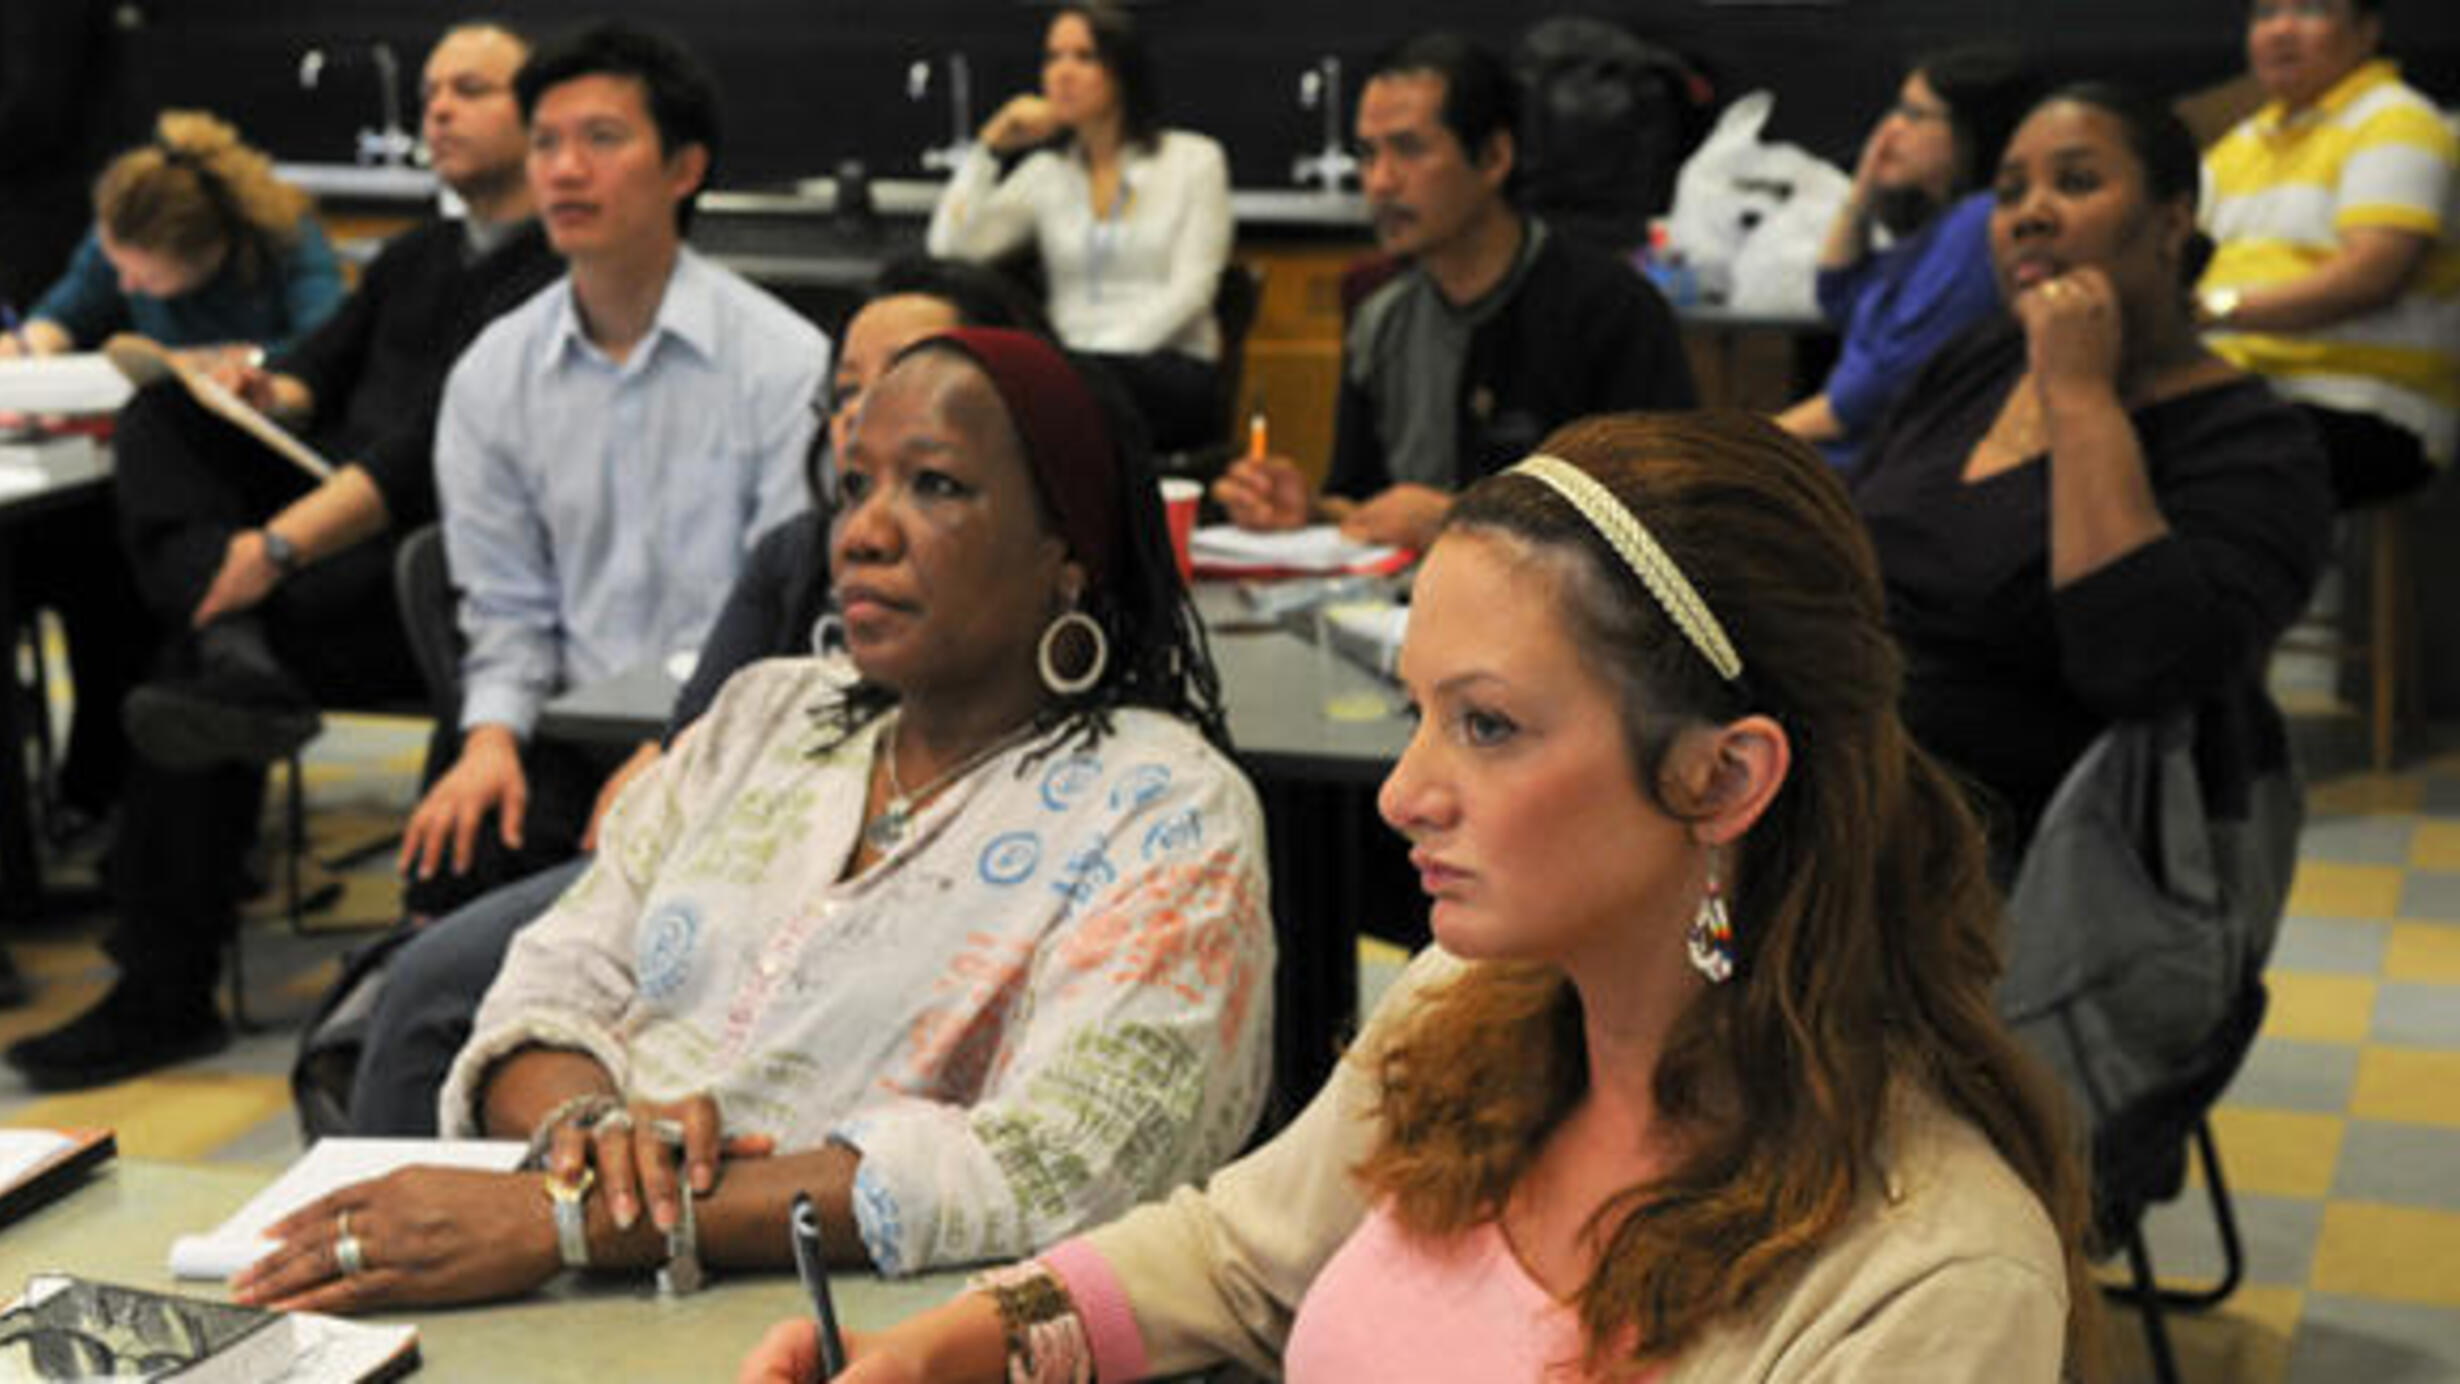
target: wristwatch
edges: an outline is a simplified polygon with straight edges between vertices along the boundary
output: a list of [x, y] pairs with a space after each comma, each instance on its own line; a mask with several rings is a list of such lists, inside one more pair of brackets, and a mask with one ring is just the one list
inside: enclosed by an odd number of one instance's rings
[[295, 575], [302, 565], [302, 557], [296, 545], [286, 537], [268, 526], [257, 529], [267, 562], [273, 567], [279, 579], [286, 580]]
[[2233, 287], [2217, 287], [2200, 292], [2196, 300], [2202, 325], [2209, 328], [2226, 326], [2240, 309], [2243, 295], [2240, 289]]
[[566, 1268], [585, 1269], [590, 1266], [589, 1249], [586, 1234], [586, 1199], [595, 1182], [594, 1168], [584, 1168], [578, 1178], [568, 1181], [549, 1173], [543, 1175], [544, 1188], [549, 1198], [561, 1261]]

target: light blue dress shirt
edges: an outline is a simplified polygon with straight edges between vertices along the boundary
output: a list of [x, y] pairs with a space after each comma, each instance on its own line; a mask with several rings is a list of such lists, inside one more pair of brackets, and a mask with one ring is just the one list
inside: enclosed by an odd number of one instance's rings
[[448, 558], [462, 596], [464, 728], [495, 722], [526, 738], [544, 700], [571, 684], [599, 679], [700, 644], [755, 539], [774, 523], [808, 507], [802, 462], [819, 420], [813, 405], [830, 370], [829, 339], [787, 306], [686, 248], [680, 252], [653, 327], [619, 365], [588, 341], [567, 276], [483, 331], [451, 370], [439, 419], [436, 458]]

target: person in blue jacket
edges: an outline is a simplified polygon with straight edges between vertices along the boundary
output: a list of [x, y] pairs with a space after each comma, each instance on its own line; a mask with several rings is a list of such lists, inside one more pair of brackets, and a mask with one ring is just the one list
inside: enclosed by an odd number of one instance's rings
[[1861, 151], [1851, 189], [1828, 234], [1818, 264], [1817, 292], [1822, 312], [1842, 333], [1840, 356], [1820, 391], [1778, 414], [1777, 423], [1820, 447], [1834, 465], [1851, 468], [1865, 439], [1904, 385], [1940, 345], [1999, 306], [1987, 244], [1988, 182], [2008, 136], [2038, 93], [2038, 83], [2018, 56], [1996, 47], [1973, 47], [1942, 52], [1917, 62]]

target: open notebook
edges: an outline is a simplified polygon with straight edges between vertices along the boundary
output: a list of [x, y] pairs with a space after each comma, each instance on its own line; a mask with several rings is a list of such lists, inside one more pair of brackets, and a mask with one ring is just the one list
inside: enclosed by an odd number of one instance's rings
[[82, 1184], [93, 1171], [115, 1155], [114, 1133], [107, 1129], [28, 1129], [0, 1129], [0, 1224], [6, 1224]]

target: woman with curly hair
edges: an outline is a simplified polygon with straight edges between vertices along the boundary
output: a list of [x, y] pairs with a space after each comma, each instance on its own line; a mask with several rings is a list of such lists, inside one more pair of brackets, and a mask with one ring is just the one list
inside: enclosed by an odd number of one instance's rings
[[122, 153], [104, 170], [95, 187], [96, 226], [76, 251], [64, 276], [32, 307], [19, 342], [0, 337], [0, 355], [28, 347], [40, 355], [93, 347], [115, 332], [134, 331], [175, 349], [246, 343], [274, 351], [305, 335], [336, 311], [345, 293], [338, 266], [306, 193], [275, 178], [268, 156], [245, 144], [230, 125], [202, 111], [165, 111], [159, 118], [154, 140]]
[[[1955, 785], [1905, 734], [1875, 562], [1842, 488], [1809, 448], [1743, 415], [1633, 416], [1574, 423], [1519, 465], [1468, 490], [1450, 513], [1418, 583], [1400, 670], [1421, 722], [1379, 799], [1384, 817], [1411, 840], [1438, 947], [1420, 958], [1326, 1089], [1287, 1132], [1209, 1182], [985, 1280], [949, 1306], [857, 1343], [849, 1380], [1129, 1379], [1231, 1359], [1294, 1379], [2047, 1380], [2092, 1368], [2094, 1291], [2077, 1250], [2085, 1202], [2053, 1097], [1992, 1014], [1999, 916], [1978, 830]], [[777, 1327], [744, 1371], [746, 1379], [807, 1378], [815, 1341], [808, 1322]]]

